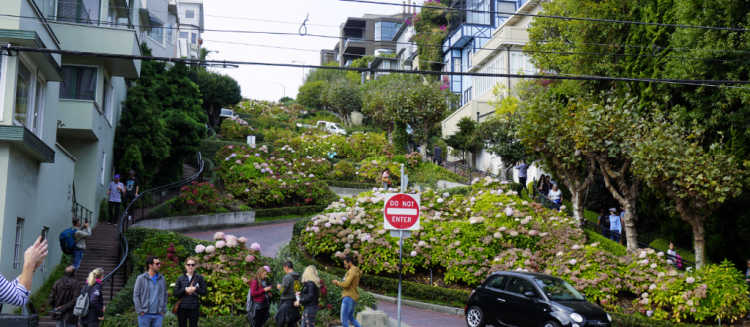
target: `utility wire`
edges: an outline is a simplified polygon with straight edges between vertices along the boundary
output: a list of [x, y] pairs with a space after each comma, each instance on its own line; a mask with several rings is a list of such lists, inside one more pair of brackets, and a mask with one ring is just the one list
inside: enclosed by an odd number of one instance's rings
[[726, 31], [745, 32], [750, 31], [750, 29], [729, 27], [680, 24], [636, 21], [612, 19], [562, 16], [556, 15], [532, 14], [516, 12], [493, 11], [465, 8], [456, 8], [426, 5], [408, 4], [403, 4], [371, 0], [338, 0], [344, 2], [352, 2], [370, 4], [406, 7], [444, 10], [464, 12], [497, 14], [510, 16], [515, 15], [530, 17], [557, 19], [572, 21], [585, 21], [601, 23], [631, 24], [635, 25], [656, 26], [668, 27]]
[[[191, 64], [251, 65], [260, 66], [324, 69], [378, 73], [394, 73], [424, 75], [445, 76], [445, 75], [456, 76], [494, 77], [509, 78], [532, 79], [565, 80], [602, 81], [661, 83], [697, 86], [724, 87], [731, 87], [738, 88], [733, 84], [745, 85], [750, 84], [750, 81], [728, 80], [697, 80], [675, 79], [640, 78], [580, 75], [554, 75], [532, 74], [528, 75], [518, 74], [496, 73], [460, 72], [426, 71], [418, 71], [394, 69], [377, 69], [315, 65], [284, 63], [276, 63], [249, 61], [211, 60], [149, 56], [128, 55], [53, 49], [3, 45], [0, 49], [0, 53], [4, 51], [10, 54], [14, 51], [44, 53], [54, 53], [64, 55], [99, 57], [135, 60], [147, 60], [184, 63]], [[743, 88], [739, 88], [750, 90], [750, 88]]]
[[[661, 55], [653, 53], [640, 53], [636, 54], [624, 53], [598, 52], [557, 51], [545, 50], [509, 49], [505, 47], [496, 48], [476, 47], [475, 51], [505, 51], [525, 53], [535, 53], [569, 55], [611, 56], [622, 57], [662, 57], [693, 61], [709, 61], [726, 62], [745, 61], [746, 58], [723, 59], [708, 57], [680, 56], [674, 55]], [[336, 39], [347, 39], [343, 36], [339, 36], [307, 33], [301, 36], [298, 32], [286, 32], [264, 31], [240, 30], [208, 29], [204, 29], [203, 32], [216, 32], [261, 35], [290, 36], [303, 37], [314, 37]], [[605, 47], [631, 47], [645, 49], [666, 51], [667, 50], [679, 49], [685, 51], [689, 50], [696, 51], [705, 51], [723, 53], [735, 53], [750, 54], [750, 51], [742, 50], [696, 49], [697, 48], [673, 48], [654, 46], [647, 46], [589, 43], [583, 43], [583, 44], [600, 46]], [[169, 27], [154, 25], [138, 25], [118, 23], [113, 23], [106, 21], [99, 21], [106, 26], [122, 26], [129, 27], [158, 28], [169, 30], [188, 31], [199, 30], [196, 28], [189, 28], [185, 29], [178, 27]], [[85, 24], [52, 20], [45, 20], [49, 23], [54, 24], [78, 26]], [[6, 17], [39, 20], [42, 18], [37, 17], [0, 14], [0, 17]], [[394, 44], [415, 45], [414, 43], [407, 42], [389, 41]], [[434, 44], [421, 44], [425, 47], [433, 47], [442, 48], [442, 45]], [[367, 42], [380, 42], [373, 39], [359, 39], [356, 41]], [[346, 55], [357, 55], [355, 54], [343, 53]]]

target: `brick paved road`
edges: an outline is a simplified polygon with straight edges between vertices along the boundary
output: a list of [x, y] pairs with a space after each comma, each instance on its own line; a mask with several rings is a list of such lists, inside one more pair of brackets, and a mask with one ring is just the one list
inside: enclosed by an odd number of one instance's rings
[[[238, 236], [243, 236], [247, 238], [249, 242], [257, 242], [261, 244], [262, 248], [261, 253], [265, 256], [274, 257], [282, 246], [289, 242], [291, 238], [294, 222], [281, 222], [283, 223], [245, 227], [214, 230], [186, 233], [185, 235], [196, 238], [206, 240], [212, 239], [213, 235], [216, 231], [220, 231]], [[466, 325], [464, 321], [463, 317], [424, 310], [406, 306], [402, 306], [402, 321], [412, 327], [458, 327]], [[379, 301], [378, 304], [378, 309], [385, 312], [394, 319], [397, 317], [395, 304]]]

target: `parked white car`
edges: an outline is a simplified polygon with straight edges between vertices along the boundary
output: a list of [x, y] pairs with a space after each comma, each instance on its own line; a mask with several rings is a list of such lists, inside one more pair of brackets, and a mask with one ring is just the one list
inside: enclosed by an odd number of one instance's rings
[[230, 109], [222, 108], [220, 112], [220, 118], [231, 118], [235, 116], [234, 112]]
[[347, 134], [346, 130], [337, 124], [332, 122], [324, 121], [318, 121], [316, 125], [316, 127], [324, 130], [330, 133], [335, 134], [343, 135], [347, 135]]

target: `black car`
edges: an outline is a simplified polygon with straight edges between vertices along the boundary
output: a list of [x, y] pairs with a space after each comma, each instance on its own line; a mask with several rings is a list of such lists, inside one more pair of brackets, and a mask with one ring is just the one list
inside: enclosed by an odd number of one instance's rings
[[465, 311], [466, 322], [469, 327], [481, 327], [487, 325], [499, 326], [540, 327], [610, 327], [612, 318], [600, 307], [587, 301], [584, 297], [569, 284], [562, 279], [544, 274], [521, 272], [512, 272], [504, 271], [491, 274], [484, 282], [471, 293]]

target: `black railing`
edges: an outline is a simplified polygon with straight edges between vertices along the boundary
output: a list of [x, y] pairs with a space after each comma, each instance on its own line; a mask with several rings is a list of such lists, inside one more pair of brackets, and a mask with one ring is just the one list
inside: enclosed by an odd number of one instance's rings
[[196, 173], [179, 181], [149, 189], [142, 192], [129, 202], [118, 221], [117, 227], [118, 236], [120, 243], [119, 251], [120, 261], [116, 267], [103, 278], [103, 283], [110, 280], [110, 300], [113, 298], [114, 280], [113, 276], [122, 268], [127, 274], [127, 258], [129, 254], [129, 248], [127, 239], [125, 235], [128, 225], [135, 222], [135, 218], [131, 221], [128, 219], [131, 208], [134, 208], [134, 204], [145, 198], [146, 195], [157, 194], [174, 189], [178, 189], [199, 179], [205, 168], [205, 163], [200, 152], [197, 152], [197, 169]]

